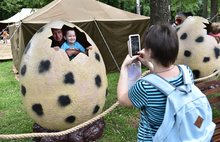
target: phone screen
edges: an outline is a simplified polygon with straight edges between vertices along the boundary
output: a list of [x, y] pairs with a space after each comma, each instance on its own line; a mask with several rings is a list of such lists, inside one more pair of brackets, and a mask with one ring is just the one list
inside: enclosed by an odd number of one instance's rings
[[131, 44], [132, 56], [137, 55], [139, 55], [137, 53], [140, 49], [139, 45], [140, 46], [139, 40], [139, 36], [137, 35], [133, 36], [131, 36]]

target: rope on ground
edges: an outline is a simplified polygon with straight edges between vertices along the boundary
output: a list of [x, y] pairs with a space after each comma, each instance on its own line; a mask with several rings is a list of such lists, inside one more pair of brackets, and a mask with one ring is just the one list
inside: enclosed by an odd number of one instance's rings
[[[109, 108], [105, 111], [99, 115], [83, 123], [72, 128], [68, 129], [64, 131], [51, 133], [35, 133], [19, 134], [14, 134], [4, 135], [0, 135], [0, 139], [17, 139], [22, 138], [39, 137], [53, 137], [57, 136], [66, 135], [86, 126], [94, 122], [103, 117], [113, 110], [113, 109], [119, 105], [119, 103], [118, 101]], [[200, 82], [211, 78], [218, 74], [220, 71], [220, 69], [218, 70], [212, 74], [208, 76], [202, 78], [196, 79], [195, 78], [194, 82]], [[142, 72], [142, 77], [143, 77], [149, 74], [151, 72], [148, 70], [143, 73]]]
[[76, 126], [76, 127], [71, 128], [64, 131], [57, 132], [51, 133], [35, 133], [19, 134], [14, 134], [4, 135], [0, 135], [0, 139], [17, 139], [22, 138], [39, 137], [53, 137], [57, 136], [66, 135], [75, 131], [88, 125], [89, 124], [90, 124], [96, 121], [106, 115], [116, 107], [120, 104], [119, 103], [118, 101], [109, 108], [105, 111], [99, 115], [81, 124]]
[[196, 83], [200, 82], [205, 81], [217, 75], [220, 71], [220, 69], [210, 75], [202, 78], [195, 79], [194, 82]]

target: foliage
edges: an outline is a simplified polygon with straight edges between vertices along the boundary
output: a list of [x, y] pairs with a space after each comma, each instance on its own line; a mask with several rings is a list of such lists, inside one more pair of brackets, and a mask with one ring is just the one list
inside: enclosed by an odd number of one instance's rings
[[198, 16], [202, 16], [203, 4], [201, 0], [172, 0], [171, 3], [171, 10], [172, 12], [171, 19], [174, 19], [175, 16], [178, 11], [179, 10], [183, 12], [192, 12], [192, 14]]
[[31, 0], [0, 0], [1, 1], [0, 4], [0, 20], [4, 20], [8, 18], [21, 11], [22, 8], [41, 8], [49, 3], [53, 1], [54, 0], [33, 0], [35, 1]]
[[[23, 8], [41, 8], [49, 3], [53, 1], [53, 0], [5, 0], [0, 0], [0, 20], [3, 20], [8, 18], [12, 16], [18, 12]], [[171, 19], [174, 19], [178, 9], [180, 9], [184, 12], [188, 12], [191, 11], [194, 15], [198, 16], [202, 16], [203, 4], [203, 0], [171, 0], [171, 15], [172, 15]], [[96, 0], [104, 3], [123, 10], [131, 12], [136, 13], [136, 0]], [[150, 0], [140, 0], [140, 5], [141, 15], [150, 16]], [[207, 0], [208, 2], [208, 13], [210, 13], [210, 6], [211, 0]], [[219, 8], [219, 12], [220, 10], [220, 2], [218, 2]]]

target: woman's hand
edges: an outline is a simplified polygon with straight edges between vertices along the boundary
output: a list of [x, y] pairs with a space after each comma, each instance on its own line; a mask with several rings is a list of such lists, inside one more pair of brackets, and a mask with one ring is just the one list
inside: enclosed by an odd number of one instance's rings
[[139, 55], [134, 56], [130, 57], [130, 55], [127, 55], [122, 65], [122, 68], [125, 68], [123, 67], [128, 68], [132, 63], [137, 62], [138, 62], [138, 57]]
[[146, 53], [144, 48], [143, 50], [142, 48], [142, 50], [137, 53], [141, 56], [138, 56], [137, 58], [140, 62], [141, 60], [141, 63], [147, 67], [147, 68], [151, 70], [152, 73], [153, 71], [153, 65], [149, 60], [148, 61], [146, 57], [147, 55], [145, 54], [149, 54], [151, 53]]

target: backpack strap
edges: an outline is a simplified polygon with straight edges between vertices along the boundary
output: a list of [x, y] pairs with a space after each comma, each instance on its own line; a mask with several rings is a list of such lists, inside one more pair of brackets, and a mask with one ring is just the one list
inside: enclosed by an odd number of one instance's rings
[[168, 95], [172, 93], [170, 92], [173, 92], [176, 88], [176, 87], [160, 76], [154, 73], [150, 74], [140, 79], [141, 80], [143, 80], [150, 84], [159, 90], [164, 94], [167, 96], [170, 96]]
[[191, 81], [191, 77], [189, 71], [185, 65], [178, 65], [178, 68], [179, 66], [182, 70], [183, 74], [184, 84], [193, 84], [192, 79]]

